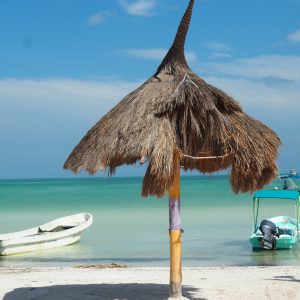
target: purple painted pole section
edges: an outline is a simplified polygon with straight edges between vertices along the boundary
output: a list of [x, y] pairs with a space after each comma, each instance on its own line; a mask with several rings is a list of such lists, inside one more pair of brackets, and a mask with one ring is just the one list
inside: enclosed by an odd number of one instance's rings
[[178, 199], [173, 199], [169, 198], [169, 222], [170, 230], [179, 230], [181, 229], [181, 225], [180, 208], [180, 197], [176, 198]]

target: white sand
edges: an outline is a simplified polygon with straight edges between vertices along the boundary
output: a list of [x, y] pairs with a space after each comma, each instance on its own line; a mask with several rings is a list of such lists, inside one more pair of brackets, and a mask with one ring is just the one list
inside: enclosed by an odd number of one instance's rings
[[[138, 268], [116, 269], [88, 269], [66, 268], [38, 268], [18, 269], [0, 268], [0, 298], [7, 300], [18, 299], [22, 300], [37, 299], [49, 300], [47, 299], [72, 300], [99, 299], [110, 300], [114, 299], [139, 300], [156, 300], [168, 298], [168, 282], [169, 270], [165, 268]], [[225, 299], [232, 300], [236, 299], [241, 300], [253, 299], [258, 300], [268, 299], [275, 300], [285, 300], [300, 299], [300, 267], [240, 267], [234, 268], [227, 267], [223, 268], [184, 268], [183, 273], [183, 294], [190, 299], [207, 299], [220, 300]]]

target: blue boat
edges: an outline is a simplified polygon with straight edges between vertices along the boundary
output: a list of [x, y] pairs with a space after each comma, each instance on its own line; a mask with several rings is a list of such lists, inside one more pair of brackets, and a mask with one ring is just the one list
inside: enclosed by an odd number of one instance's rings
[[[299, 219], [300, 209], [299, 211], [300, 203], [300, 196], [298, 190], [262, 190], [254, 194], [253, 201], [253, 232], [250, 239], [253, 249], [266, 249], [270, 250], [279, 249], [289, 249], [294, 247], [299, 239], [299, 230], [300, 226]], [[258, 218], [260, 203], [263, 200], [274, 200], [283, 199], [287, 201], [295, 201], [295, 218], [287, 216], [277, 216], [263, 220], [258, 225]]]

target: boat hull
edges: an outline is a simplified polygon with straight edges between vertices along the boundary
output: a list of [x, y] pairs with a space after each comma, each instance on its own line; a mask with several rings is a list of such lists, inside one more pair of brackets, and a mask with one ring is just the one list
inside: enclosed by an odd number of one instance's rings
[[[34, 251], [38, 251], [52, 248], [56, 248], [69, 245], [77, 242], [80, 240], [82, 232], [88, 228], [92, 223], [92, 215], [86, 213], [84, 214], [79, 214], [61, 218], [45, 224], [41, 226], [18, 232], [8, 234], [0, 235], [0, 255], [4, 256]], [[66, 228], [59, 231], [52, 231], [59, 227]]]
[[[290, 249], [294, 247], [297, 243], [299, 239], [299, 235], [297, 226], [297, 222], [295, 219], [284, 216], [280, 216], [272, 218], [267, 219], [276, 225], [276, 227], [277, 227], [284, 231], [288, 231], [291, 233], [289, 234], [282, 234], [277, 238], [276, 239], [276, 249]], [[253, 249], [264, 249], [262, 245], [261, 246], [261, 241], [263, 236], [259, 229], [258, 229], [250, 236], [250, 240]]]
[[[296, 244], [298, 240], [298, 238], [297, 237], [293, 237], [285, 236], [286, 237], [281, 237], [276, 240], [276, 249], [289, 249], [293, 248]], [[250, 241], [254, 250], [260, 249], [264, 249], [261, 244], [261, 241], [262, 237], [254, 234], [250, 237]]]

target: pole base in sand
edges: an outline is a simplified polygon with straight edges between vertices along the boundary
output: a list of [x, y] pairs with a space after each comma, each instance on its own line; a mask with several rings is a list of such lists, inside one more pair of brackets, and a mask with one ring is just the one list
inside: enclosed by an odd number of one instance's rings
[[170, 300], [189, 300], [191, 299], [182, 296], [182, 293], [181, 284], [177, 284], [173, 282], [170, 282], [170, 289], [169, 291], [171, 296], [167, 299]]
[[183, 296], [182, 295], [181, 284], [175, 283], [171, 281], [169, 285], [169, 295], [172, 296], [170, 297], [174, 299], [178, 299]]
[[189, 300], [191, 299], [181, 296], [179, 297], [175, 297], [177, 298], [171, 297], [169, 297], [168, 300]]

